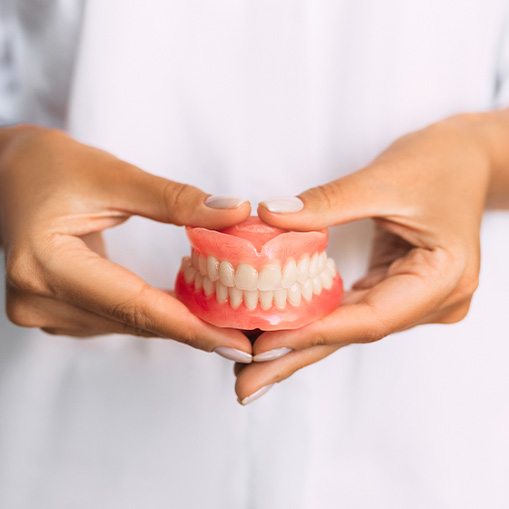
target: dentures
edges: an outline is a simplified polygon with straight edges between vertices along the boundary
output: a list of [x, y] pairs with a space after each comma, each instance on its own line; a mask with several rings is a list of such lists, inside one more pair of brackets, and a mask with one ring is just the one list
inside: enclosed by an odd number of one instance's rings
[[186, 228], [192, 247], [191, 257], [184, 257], [175, 286], [177, 296], [189, 309], [203, 320], [220, 327], [230, 327], [248, 330], [257, 329], [266, 330], [289, 329], [301, 327], [329, 313], [339, 305], [343, 291], [341, 279], [336, 271], [334, 261], [326, 256], [327, 231], [299, 232], [289, 232], [265, 224], [255, 217], [251, 217], [243, 223], [221, 231], [215, 231], [202, 228]]

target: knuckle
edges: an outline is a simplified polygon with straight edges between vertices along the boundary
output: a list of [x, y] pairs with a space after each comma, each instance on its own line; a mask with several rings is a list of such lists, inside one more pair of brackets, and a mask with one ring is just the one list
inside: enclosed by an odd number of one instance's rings
[[6, 263], [6, 275], [7, 283], [13, 287], [19, 290], [30, 293], [41, 294], [45, 292], [45, 287], [38, 273], [36, 260], [31, 254], [24, 250], [20, 250], [9, 253]]
[[11, 294], [7, 296], [6, 303], [6, 309], [5, 309], [8, 320], [15, 325], [22, 327], [28, 327], [32, 328], [41, 326], [41, 322], [37, 315], [33, 311], [30, 305], [21, 297], [16, 297]]
[[467, 317], [470, 309], [470, 305], [471, 301], [469, 300], [460, 305], [455, 307], [455, 309], [443, 315], [439, 321], [439, 323], [444, 324], [454, 324], [460, 322]]
[[188, 210], [191, 204], [193, 195], [198, 190], [190, 185], [177, 182], [168, 181], [164, 187], [163, 192], [163, 198], [167, 213], [167, 219], [179, 226], [185, 222], [182, 212]]
[[145, 309], [140, 303], [140, 299], [144, 293], [148, 290], [149, 286], [147, 285], [142, 287], [136, 297], [120, 303], [113, 305], [109, 311], [109, 314], [115, 319], [128, 326], [129, 328], [139, 332], [150, 330], [151, 321]]
[[340, 186], [336, 186], [332, 183], [329, 184], [316, 186], [308, 191], [307, 195], [311, 197], [324, 208], [329, 209], [333, 209], [337, 207], [339, 196], [338, 195], [340, 191]]

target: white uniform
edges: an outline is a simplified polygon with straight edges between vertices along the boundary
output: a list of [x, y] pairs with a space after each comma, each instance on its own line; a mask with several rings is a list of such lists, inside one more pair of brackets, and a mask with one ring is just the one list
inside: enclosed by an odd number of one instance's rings
[[[4, 509], [174, 508], [183, 509], [468, 509], [509, 507], [509, 336], [506, 316], [509, 302], [509, 214], [491, 212], [484, 221], [481, 284], [467, 320], [455, 326], [424, 326], [369, 345], [348, 347], [293, 376], [247, 408], [240, 407], [235, 400], [231, 362], [166, 340], [149, 341], [117, 336], [84, 341], [46, 335], [10, 325], [3, 315], [0, 321], [0, 507]], [[361, 167], [397, 136], [454, 113], [487, 109], [509, 102], [509, 4], [503, 0], [215, 0], [90, 0], [82, 7], [76, 0], [0, 0], [2, 52], [0, 58], [1, 115], [7, 120], [24, 120], [65, 127], [78, 139], [106, 149], [152, 173], [195, 184], [212, 193], [232, 193], [256, 201], [274, 195], [291, 195]], [[107, 233], [110, 256], [158, 286], [170, 286], [188, 244], [181, 229], [137, 218]], [[336, 228], [330, 248], [347, 283], [362, 274], [369, 249], [370, 225], [365, 223]]]

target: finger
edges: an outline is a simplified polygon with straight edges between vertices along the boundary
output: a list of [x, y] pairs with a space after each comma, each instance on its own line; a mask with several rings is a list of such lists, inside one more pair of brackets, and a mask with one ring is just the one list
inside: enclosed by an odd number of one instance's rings
[[263, 388], [279, 382], [287, 378], [302, 368], [319, 361], [326, 357], [338, 349], [338, 346], [316, 346], [307, 349], [290, 353], [285, 356], [273, 361], [261, 363], [254, 363], [246, 366], [236, 374], [237, 378], [235, 389], [239, 402], [245, 404], [247, 398]]
[[[285, 207], [275, 206], [271, 199], [260, 203], [258, 207], [258, 214], [262, 220], [277, 227], [293, 230], [315, 230], [360, 219], [387, 216], [392, 213], [392, 209], [387, 204], [391, 203], [389, 192], [383, 188], [388, 186], [379, 178], [375, 181], [368, 170], [363, 170], [324, 185], [309, 189], [296, 198], [301, 200], [303, 205], [302, 209], [294, 212], [285, 212]], [[295, 204], [287, 209], [294, 210], [298, 208]]]
[[391, 333], [405, 329], [421, 321], [423, 316], [427, 316], [434, 310], [439, 309], [455, 287], [457, 278], [453, 269], [454, 265], [449, 259], [448, 255], [441, 251], [429, 252], [425, 250], [417, 249], [389, 268], [388, 277], [370, 290], [366, 291], [358, 302], [342, 306], [329, 315], [301, 329], [289, 331], [266, 332], [259, 337], [253, 347], [254, 355], [285, 347], [298, 350], [321, 345], [335, 345], [340, 346], [352, 343], [375, 341]]
[[37, 327], [51, 334], [66, 335], [80, 337], [84, 337], [115, 333], [132, 335], [144, 337], [154, 337], [154, 333], [144, 330], [137, 330], [123, 323], [106, 318], [76, 307], [68, 303], [57, 301], [53, 299], [17, 291], [9, 286], [7, 292], [7, 305], [10, 317], [17, 325], [29, 327]]
[[72, 236], [59, 235], [53, 238], [50, 255], [45, 261], [49, 282], [53, 297], [112, 320], [117, 321], [137, 330], [146, 330], [164, 338], [171, 338], [191, 345], [206, 351], [212, 351], [219, 346], [237, 349], [251, 354], [251, 342], [239, 331], [214, 327], [203, 322], [194, 315], [179, 301], [164, 292], [149, 285], [130, 271], [90, 251], [80, 239]]
[[132, 165], [123, 163], [116, 166], [117, 170], [113, 174], [102, 186], [104, 197], [116, 209], [131, 214], [136, 214], [163, 222], [179, 225], [200, 226], [207, 228], [216, 229], [224, 228], [239, 223], [248, 217], [250, 213], [250, 202], [232, 196], [212, 198], [201, 190], [193, 186], [165, 179], [143, 171]]

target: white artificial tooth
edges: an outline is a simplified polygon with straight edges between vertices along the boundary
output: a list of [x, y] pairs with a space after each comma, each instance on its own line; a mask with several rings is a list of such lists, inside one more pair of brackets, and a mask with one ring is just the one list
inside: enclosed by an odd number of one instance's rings
[[193, 267], [198, 270], [199, 268], [199, 255], [197, 251], [193, 249], [191, 259]]
[[287, 294], [288, 293], [287, 289], [283, 288], [282, 289], [278, 289], [274, 291], [274, 298], [275, 306], [279, 309], [281, 310], [286, 308]]
[[208, 297], [215, 293], [215, 287], [214, 283], [210, 281], [211, 280], [207, 277], [203, 277], [203, 282], [202, 282], [205, 295]]
[[243, 298], [243, 294], [242, 290], [240, 290], [234, 287], [230, 287], [229, 289], [228, 287], [228, 292], [230, 304], [233, 309], [237, 309], [242, 303]]
[[301, 303], [301, 289], [299, 284], [295, 282], [295, 284], [291, 286], [288, 290], [288, 299], [291, 305], [295, 306], [296, 307], [300, 305]]
[[326, 264], [327, 267], [333, 276], [336, 274], [336, 266], [335, 262], [332, 258], [328, 258]]
[[181, 263], [181, 267], [184, 271], [191, 263], [191, 260], [189, 256], [184, 256], [182, 259]]
[[197, 291], [201, 289], [203, 285], [203, 276], [198, 272], [196, 272], [194, 284], [195, 284], [195, 290]]
[[294, 284], [297, 280], [298, 274], [297, 265], [294, 259], [290, 258], [284, 266], [282, 274], [282, 282], [281, 284], [283, 288], [288, 288]]
[[298, 273], [298, 278], [297, 278], [299, 282], [303, 282], [309, 278], [309, 266], [310, 262], [309, 255], [305, 254], [299, 261], [297, 265]]
[[208, 256], [207, 259], [207, 272], [209, 279], [213, 282], [217, 281], [219, 278], [219, 261], [213, 256]]
[[257, 286], [258, 278], [258, 273], [256, 269], [250, 265], [246, 264], [239, 264], [235, 273], [235, 285], [238, 289], [245, 290], [256, 290]]
[[312, 281], [313, 287], [313, 293], [316, 295], [320, 295], [322, 291], [322, 284], [320, 276], [315, 276]]
[[222, 284], [228, 287], [234, 287], [234, 275], [235, 271], [231, 263], [227, 261], [221, 261], [219, 267], [219, 277]]
[[273, 301], [274, 297], [274, 292], [272, 291], [261, 291], [259, 292], [260, 296], [259, 298], [260, 302], [260, 305], [263, 310], [269, 310], [272, 306]]
[[302, 296], [307, 302], [311, 301], [313, 294], [313, 284], [311, 279], [307, 279], [304, 283], [301, 283], [301, 290]]
[[216, 299], [218, 303], [222, 304], [226, 302], [228, 297], [228, 288], [218, 281], [217, 283], [216, 281]]
[[279, 265], [275, 264], [268, 264], [263, 267], [259, 273], [258, 280], [258, 289], [263, 291], [267, 291], [274, 290], [281, 286], [281, 271]]
[[207, 274], [207, 258], [203, 255], [200, 254], [199, 257], [198, 262], [200, 274], [203, 276], [206, 276]]
[[318, 270], [317, 274], [321, 273], [325, 267], [326, 265], [327, 260], [327, 256], [325, 251], [323, 251], [319, 254], [318, 261]]
[[333, 277], [328, 269], [327, 269], [323, 271], [322, 272], [319, 277], [320, 277], [322, 283], [322, 287], [327, 290], [328, 290], [332, 287]]
[[249, 310], [253, 310], [256, 308], [258, 300], [258, 292], [257, 290], [254, 290], [250, 291], [244, 291], [244, 302], [246, 306]]
[[189, 265], [185, 268], [184, 273], [184, 278], [186, 283], [190, 284], [194, 281], [196, 273], [196, 269], [191, 265]]
[[318, 266], [319, 257], [318, 253], [314, 253], [311, 258], [310, 260], [309, 271], [309, 275], [311, 278], [315, 276], [319, 273]]

